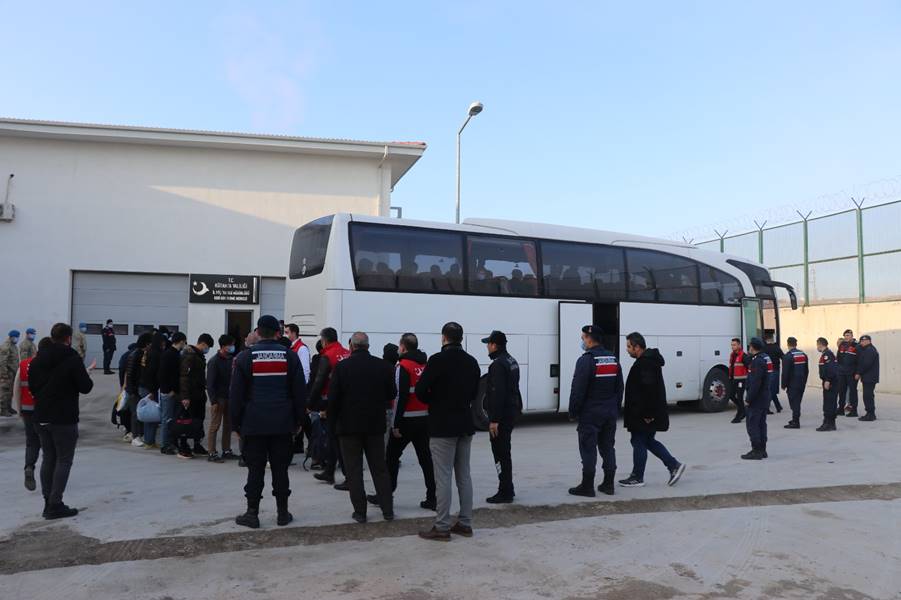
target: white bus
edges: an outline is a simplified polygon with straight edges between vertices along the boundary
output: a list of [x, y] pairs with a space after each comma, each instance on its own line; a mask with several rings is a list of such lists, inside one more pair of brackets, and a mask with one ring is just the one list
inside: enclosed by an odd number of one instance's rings
[[418, 335], [421, 349], [429, 355], [440, 350], [440, 329], [446, 321], [457, 321], [465, 328], [465, 349], [479, 360], [484, 372], [490, 360], [480, 340], [496, 328], [507, 333], [509, 351], [520, 363], [524, 409], [529, 412], [567, 412], [573, 366], [580, 353], [580, 328], [587, 323], [599, 325], [606, 334], [605, 346], [617, 353], [626, 374], [632, 362], [625, 350], [625, 334], [641, 331], [650, 347], [658, 347], [666, 360], [665, 377], [669, 402], [697, 401], [703, 411], [721, 411], [728, 405], [727, 370], [731, 338], [740, 337], [746, 346], [750, 338], [772, 329], [778, 340], [779, 326], [775, 287], [785, 288], [796, 307], [793, 289], [786, 284], [771, 281], [765, 268], [738, 258], [671, 241], [588, 229], [497, 220], [470, 219], [458, 225], [336, 213], [299, 227], [294, 237], [286, 289], [286, 322], [297, 323], [308, 342], [314, 342], [321, 328], [334, 326], [343, 342], [356, 330], [368, 332], [374, 354], [408, 330]]

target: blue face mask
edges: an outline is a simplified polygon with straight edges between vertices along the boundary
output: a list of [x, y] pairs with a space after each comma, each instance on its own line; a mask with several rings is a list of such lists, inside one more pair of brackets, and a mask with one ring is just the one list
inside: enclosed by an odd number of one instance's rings
[[581, 350], [586, 351], [588, 350], [586, 343], [584, 339], [580, 339], [580, 346]]
[[209, 352], [209, 348], [207, 347], [208, 348], [204, 348], [203, 353], [205, 355], [207, 355]]
[[234, 354], [235, 352], [235, 346], [230, 346], [226, 348], [226, 352], [229, 354]]
[[19, 339], [18, 337], [11, 337], [10, 339], [12, 343], [13, 344], [17, 344], [17, 343]]

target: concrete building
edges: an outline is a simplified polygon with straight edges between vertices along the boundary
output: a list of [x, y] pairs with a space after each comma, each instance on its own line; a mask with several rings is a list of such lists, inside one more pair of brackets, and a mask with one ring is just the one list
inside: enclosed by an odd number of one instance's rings
[[89, 360], [100, 355], [100, 327], [110, 317], [117, 323], [120, 351], [147, 327], [165, 325], [184, 331], [192, 342], [202, 331], [217, 335], [238, 328], [244, 335], [261, 312], [281, 316], [284, 309], [284, 284], [293, 232], [299, 225], [335, 211], [388, 216], [392, 189], [425, 151], [424, 143], [373, 142], [2, 119], [0, 123], [0, 200], [5, 200], [0, 221], [0, 254], [3, 258], [3, 290], [0, 296], [0, 333], [34, 326], [44, 336], [54, 322], [88, 323]]

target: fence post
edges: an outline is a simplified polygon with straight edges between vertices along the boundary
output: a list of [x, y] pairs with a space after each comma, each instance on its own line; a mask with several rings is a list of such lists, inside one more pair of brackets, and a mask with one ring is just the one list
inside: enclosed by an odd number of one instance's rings
[[724, 245], [724, 241], [725, 237], [728, 232], [728, 230], [724, 230], [721, 234], [718, 230], [714, 229], [714, 231], [719, 238], [719, 243], [720, 241], [719, 248], [721, 253], [725, 253]]
[[810, 306], [809, 275], [809, 265], [808, 220], [813, 211], [809, 211], [806, 215], [796, 210], [802, 220], [802, 229], [803, 233], [802, 237], [803, 247], [803, 274], [804, 296], [804, 307]]
[[865, 298], [864, 260], [863, 235], [862, 214], [862, 208], [865, 198], [862, 198], [859, 202], [852, 197], [851, 199], [855, 206], [857, 239], [857, 253], [859, 285], [859, 303], [865, 303]]
[[758, 262], [763, 265], [764, 261], [763, 233], [763, 228], [767, 222], [765, 219], [761, 225], [755, 220], [754, 222], [758, 229]]

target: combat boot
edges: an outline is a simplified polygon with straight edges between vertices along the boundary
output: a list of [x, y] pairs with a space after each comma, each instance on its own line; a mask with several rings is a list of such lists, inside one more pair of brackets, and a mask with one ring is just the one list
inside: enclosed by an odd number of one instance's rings
[[790, 420], [784, 427], [784, 428], [789, 429], [799, 429], [800, 427], [799, 422], [794, 420]]
[[602, 483], [598, 486], [597, 490], [607, 495], [614, 495], [615, 491], [614, 488], [614, 484], [615, 470], [604, 470], [604, 477]]
[[836, 431], [835, 420], [826, 420], [823, 421], [822, 425], [815, 430], [819, 432], [832, 431]]
[[293, 521], [293, 515], [288, 510], [288, 496], [280, 496], [276, 498], [277, 510], [277, 525], [284, 526]]
[[589, 497], [595, 497], [594, 480], [595, 473], [592, 471], [587, 471], [583, 470], [582, 481], [579, 485], [568, 490], [569, 494], [578, 496]]
[[741, 458], [747, 460], [763, 460], [764, 456], [763, 452], [757, 448], [752, 448], [752, 450], [745, 454], [741, 455]]
[[253, 529], [256, 529], [260, 527], [259, 516], [258, 518], [260, 498], [253, 499], [247, 498], [247, 509], [245, 513], [236, 517], [235, 522], [239, 525]]

